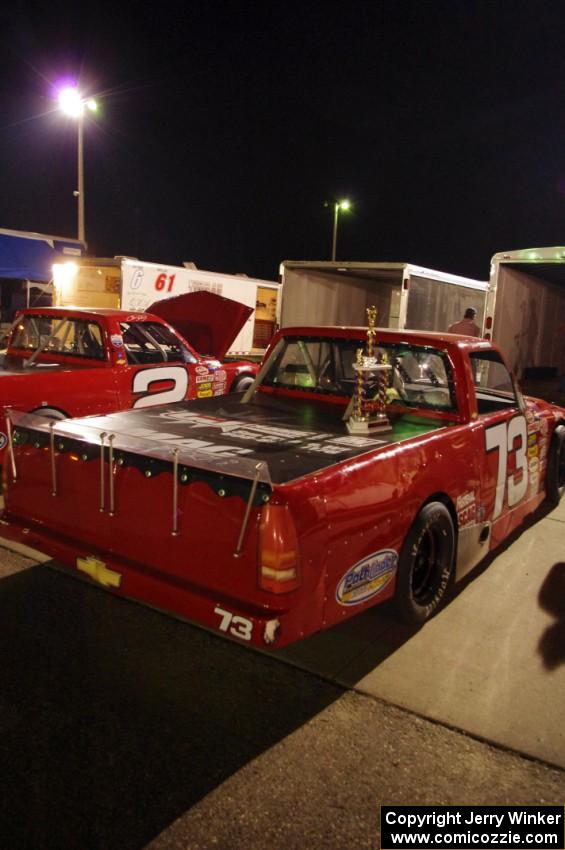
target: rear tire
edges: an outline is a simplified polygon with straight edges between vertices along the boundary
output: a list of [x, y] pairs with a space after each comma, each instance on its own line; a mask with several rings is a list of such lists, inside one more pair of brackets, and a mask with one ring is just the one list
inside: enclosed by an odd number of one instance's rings
[[432, 502], [424, 506], [416, 518], [405, 540], [400, 553], [395, 600], [397, 610], [402, 620], [410, 624], [421, 625], [435, 613], [443, 599], [451, 579], [453, 571], [455, 546], [455, 531], [450, 512], [442, 502]]
[[254, 381], [254, 377], [250, 375], [242, 375], [235, 380], [232, 386], [231, 391], [233, 393], [241, 393], [246, 391], [251, 385]]
[[546, 478], [546, 498], [549, 503], [553, 505], [558, 505], [565, 491], [565, 426], [559, 424], [555, 429], [552, 438], [548, 456]]

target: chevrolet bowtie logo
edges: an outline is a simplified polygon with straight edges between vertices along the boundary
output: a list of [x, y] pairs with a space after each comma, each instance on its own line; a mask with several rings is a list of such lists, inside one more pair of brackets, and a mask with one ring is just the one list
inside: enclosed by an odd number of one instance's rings
[[99, 560], [92, 556], [85, 558], [77, 558], [76, 563], [78, 569], [91, 577], [95, 581], [105, 587], [112, 587], [119, 588], [121, 583], [121, 574], [109, 569], [104, 562]]

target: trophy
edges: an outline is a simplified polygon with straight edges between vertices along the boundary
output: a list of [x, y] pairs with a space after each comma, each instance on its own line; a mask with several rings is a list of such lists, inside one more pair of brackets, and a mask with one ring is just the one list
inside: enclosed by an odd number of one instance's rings
[[[367, 343], [365, 353], [361, 348], [357, 350], [356, 362], [352, 365], [356, 373], [356, 382], [352, 400], [350, 407], [351, 411], [347, 421], [348, 431], [353, 434], [365, 434], [390, 431], [392, 427], [385, 412], [388, 386], [391, 367], [384, 353], [375, 355], [375, 343], [376, 331], [375, 324], [377, 311], [374, 306], [367, 309], [368, 326], [367, 331]], [[372, 399], [367, 399], [367, 390], [369, 383], [377, 386]]]

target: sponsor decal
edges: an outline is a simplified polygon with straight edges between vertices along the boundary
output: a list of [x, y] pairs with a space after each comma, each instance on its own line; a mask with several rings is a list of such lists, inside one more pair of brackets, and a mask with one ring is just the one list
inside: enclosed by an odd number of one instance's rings
[[201, 390], [200, 388], [197, 393], [197, 397], [200, 398], [205, 398], [212, 397], [213, 393], [211, 389]]
[[8, 441], [7, 440], [7, 436], [4, 432], [0, 432], [0, 450], [4, 449]]
[[199, 365], [195, 367], [195, 372], [198, 374], [203, 374], [207, 375], [209, 370], [206, 366]]
[[537, 456], [533, 456], [528, 459], [528, 464], [530, 480], [530, 484], [531, 492], [535, 494], [539, 491], [540, 477], [539, 473], [540, 469], [539, 460]]
[[377, 595], [387, 586], [396, 574], [398, 562], [398, 553], [393, 550], [382, 550], [372, 554], [356, 564], [347, 571], [339, 582], [336, 591], [336, 599], [339, 604], [346, 606], [360, 604]]
[[99, 560], [93, 556], [88, 556], [84, 558], [80, 557], [76, 557], [76, 565], [78, 570], [86, 574], [95, 581], [105, 587], [112, 587], [119, 588], [121, 584], [122, 575], [106, 566], [105, 562]]
[[110, 338], [111, 342], [111, 343], [114, 347], [118, 348], [123, 346], [123, 337], [119, 334], [112, 334]]
[[539, 449], [540, 459], [543, 460], [547, 457], [548, 449], [548, 441], [546, 437], [541, 437], [539, 444]]
[[335, 437], [332, 441], [333, 443], [347, 447], [362, 448], [366, 447], [371, 448], [377, 445], [384, 445], [386, 441], [379, 439], [369, 437], [357, 436], [345, 436], [341, 437]]
[[[234, 419], [204, 416], [184, 410], [162, 412], [156, 416], [192, 428], [213, 428], [235, 440], [241, 440], [251, 447], [256, 447], [263, 442], [273, 447], [279, 446], [284, 451], [291, 443], [301, 452], [313, 453], [341, 457], [356, 448], [375, 449], [384, 441], [355, 437], [353, 442], [346, 438], [325, 432], [300, 430], [279, 426], [271, 426]], [[196, 379], [197, 397], [202, 398], [224, 394], [220, 391], [225, 389], [225, 384], [216, 383], [210, 374]]]
[[227, 377], [226, 372], [225, 370], [219, 369], [214, 372], [214, 381], [220, 382], [225, 382]]
[[456, 504], [458, 526], [462, 528], [472, 524], [477, 520], [477, 508], [475, 495], [472, 490], [457, 497]]
[[207, 374], [208, 375], [200, 375], [196, 376], [195, 381], [197, 384], [201, 384], [205, 387], [210, 387], [211, 385], [211, 375]]

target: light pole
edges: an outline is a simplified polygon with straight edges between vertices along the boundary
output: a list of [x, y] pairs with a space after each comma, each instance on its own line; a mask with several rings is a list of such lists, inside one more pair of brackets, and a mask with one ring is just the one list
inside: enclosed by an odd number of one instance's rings
[[77, 198], [78, 210], [78, 237], [79, 241], [85, 241], [85, 204], [84, 181], [84, 110], [97, 111], [97, 102], [92, 99], [83, 99], [75, 87], [66, 87], [59, 92], [58, 99], [60, 107], [64, 113], [77, 120], [77, 189], [74, 193]]
[[337, 230], [339, 214], [340, 210], [349, 210], [351, 205], [348, 200], [343, 200], [341, 201], [336, 201], [334, 204], [333, 235], [332, 242], [332, 261], [336, 261]]

